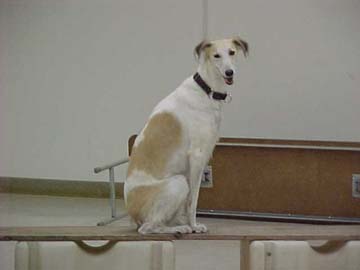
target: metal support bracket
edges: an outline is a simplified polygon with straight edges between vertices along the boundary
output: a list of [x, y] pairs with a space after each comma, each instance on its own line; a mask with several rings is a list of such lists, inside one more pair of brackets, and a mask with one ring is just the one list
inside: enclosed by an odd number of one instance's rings
[[119, 214], [121, 215], [116, 215], [116, 200], [115, 179], [115, 175], [114, 168], [117, 166], [127, 163], [129, 161], [129, 157], [123, 159], [104, 166], [94, 168], [94, 173], [99, 173], [105, 170], [109, 170], [109, 186], [110, 194], [109, 201], [111, 212], [111, 216], [109, 219], [103, 220], [97, 223], [97, 226], [104, 226], [109, 224], [126, 216], [127, 216], [127, 213]]

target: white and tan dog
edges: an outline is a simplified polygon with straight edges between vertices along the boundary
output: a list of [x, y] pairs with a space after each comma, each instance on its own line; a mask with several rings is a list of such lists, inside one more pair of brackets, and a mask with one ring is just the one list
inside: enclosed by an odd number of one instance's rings
[[199, 61], [199, 65], [196, 74], [188, 78], [173, 92], [159, 103], [152, 112], [147, 123], [135, 141], [131, 156], [124, 188], [125, 201], [129, 214], [138, 225], [138, 232], [142, 234], [155, 233], [178, 233], [207, 232], [206, 226], [196, 222], [196, 211], [202, 173], [210, 158], [218, 138], [222, 106], [229, 99], [229, 95], [225, 92], [224, 86], [233, 84], [233, 78], [237, 56], [241, 50], [246, 57], [248, 50], [248, 46], [246, 42], [239, 38], [201, 42], [195, 49], [195, 53]]

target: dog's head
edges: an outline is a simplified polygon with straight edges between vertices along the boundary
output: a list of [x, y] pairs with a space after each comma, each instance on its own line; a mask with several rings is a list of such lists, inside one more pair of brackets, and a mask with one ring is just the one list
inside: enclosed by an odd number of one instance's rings
[[248, 43], [240, 38], [235, 36], [235, 38], [210, 41], [203, 41], [195, 47], [194, 51], [195, 55], [199, 60], [201, 64], [208, 65], [209, 68], [213, 68], [216, 74], [217, 74], [223, 78], [226, 84], [231, 85], [233, 84], [233, 77], [235, 73], [235, 64], [238, 57], [236, 56], [242, 52], [245, 57], [248, 55]]

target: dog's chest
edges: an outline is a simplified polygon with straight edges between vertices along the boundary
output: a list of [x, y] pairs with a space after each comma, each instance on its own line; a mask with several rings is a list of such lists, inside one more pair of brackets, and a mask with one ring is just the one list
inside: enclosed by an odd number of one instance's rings
[[188, 127], [190, 143], [190, 151], [200, 151], [204, 159], [207, 160], [209, 159], [211, 155], [218, 138], [219, 131], [221, 118], [221, 114], [220, 110], [213, 110], [208, 112], [192, 112], [192, 116], [189, 116]]

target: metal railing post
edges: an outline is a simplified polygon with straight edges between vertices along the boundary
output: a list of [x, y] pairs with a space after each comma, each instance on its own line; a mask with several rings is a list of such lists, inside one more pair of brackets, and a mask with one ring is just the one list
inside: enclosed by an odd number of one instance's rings
[[109, 172], [110, 196], [110, 202], [111, 212], [111, 216], [113, 219], [116, 215], [116, 197], [115, 188], [114, 171], [114, 167], [110, 167], [112, 168], [109, 168]]

